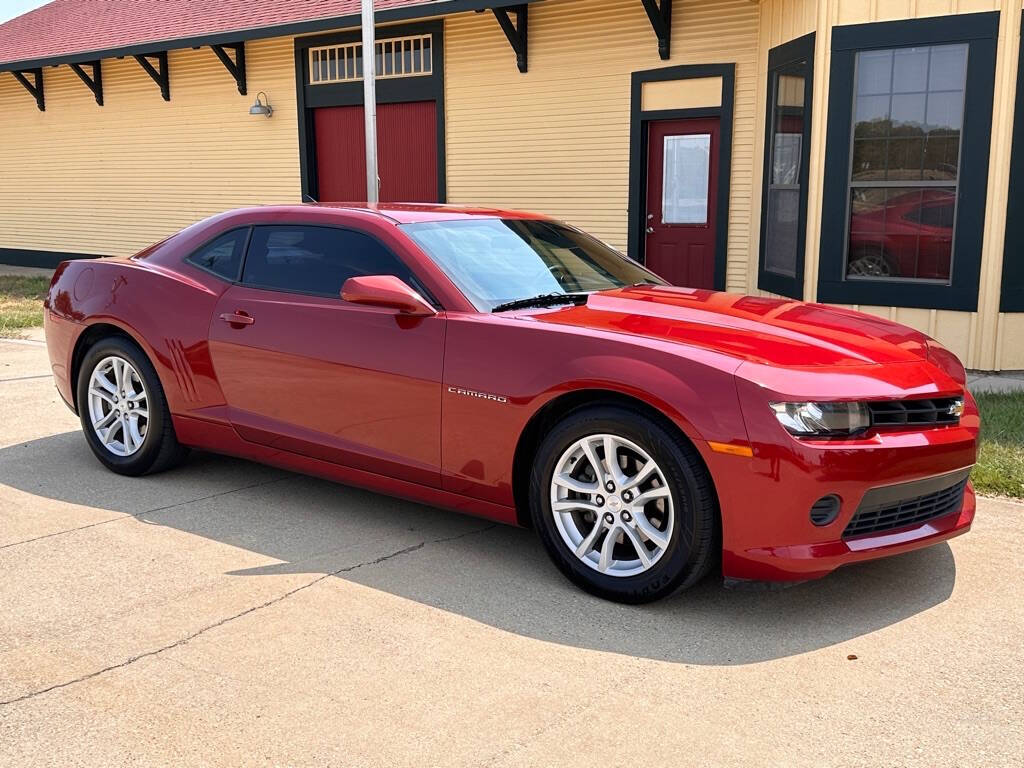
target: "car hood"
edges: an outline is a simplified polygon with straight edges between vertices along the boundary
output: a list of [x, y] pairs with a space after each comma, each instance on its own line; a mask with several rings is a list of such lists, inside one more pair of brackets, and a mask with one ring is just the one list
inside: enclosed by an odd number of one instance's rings
[[879, 365], [908, 362], [920, 362], [928, 359], [927, 337], [913, 329], [862, 313], [810, 303], [666, 286], [639, 286], [591, 294], [586, 304], [549, 311], [532, 310], [522, 313], [534, 321], [583, 327], [678, 343], [724, 354], [744, 362], [795, 368]]

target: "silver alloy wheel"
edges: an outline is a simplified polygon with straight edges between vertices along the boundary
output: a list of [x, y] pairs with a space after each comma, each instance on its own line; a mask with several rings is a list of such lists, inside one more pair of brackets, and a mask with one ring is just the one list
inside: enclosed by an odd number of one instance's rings
[[662, 471], [643, 449], [625, 438], [610, 434], [595, 434], [577, 440], [559, 457], [551, 480], [550, 501], [555, 524], [566, 545], [585, 564], [603, 574], [619, 577], [633, 576], [647, 571], [663, 556], [671, 539], [674, 523], [674, 509], [672, 495]]
[[88, 411], [93, 430], [103, 446], [112, 454], [122, 457], [131, 456], [141, 448], [145, 439], [149, 423], [148, 396], [141, 377], [136, 370], [126, 359], [116, 356], [104, 357], [95, 367], [90, 375], [88, 394]]
[[860, 276], [883, 277], [891, 276], [892, 270], [883, 253], [871, 250], [866, 250], [849, 263], [848, 276]]

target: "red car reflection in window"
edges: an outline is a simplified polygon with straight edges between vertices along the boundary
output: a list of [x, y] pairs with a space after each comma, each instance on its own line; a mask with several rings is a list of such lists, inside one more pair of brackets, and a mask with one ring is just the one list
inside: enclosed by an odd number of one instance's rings
[[883, 277], [927, 279], [948, 281], [950, 277], [956, 196], [952, 188], [918, 188], [914, 189], [877, 187], [857, 189], [852, 204], [848, 263], [846, 273], [848, 277]]

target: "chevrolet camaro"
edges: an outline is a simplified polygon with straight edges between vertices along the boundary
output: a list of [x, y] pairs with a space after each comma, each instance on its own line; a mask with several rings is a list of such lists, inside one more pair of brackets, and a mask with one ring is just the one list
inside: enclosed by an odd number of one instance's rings
[[715, 569], [730, 583], [807, 581], [841, 566], [923, 547], [968, 531], [976, 509], [968, 474], [975, 461], [979, 419], [958, 358], [928, 336], [878, 317], [810, 303], [676, 287], [582, 231], [544, 216], [509, 211], [398, 204], [277, 206], [235, 210], [206, 219], [130, 257], [67, 261], [57, 269], [44, 306], [49, 356], [59, 395], [79, 415], [86, 440], [99, 461], [115, 472], [135, 476], [167, 469], [183, 460], [190, 448], [238, 456], [506, 523], [533, 527], [557, 568], [579, 586], [608, 599], [642, 603], [694, 584]]

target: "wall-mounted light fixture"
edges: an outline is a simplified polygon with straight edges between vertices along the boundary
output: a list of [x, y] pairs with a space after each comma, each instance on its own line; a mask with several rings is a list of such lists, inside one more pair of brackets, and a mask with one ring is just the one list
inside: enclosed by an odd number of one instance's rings
[[[257, 95], [255, 104], [250, 107], [249, 112], [250, 115], [263, 115], [270, 119], [273, 113], [273, 109], [269, 102], [269, 100], [265, 93], [261, 91]], [[261, 101], [261, 95], [264, 99]]]

